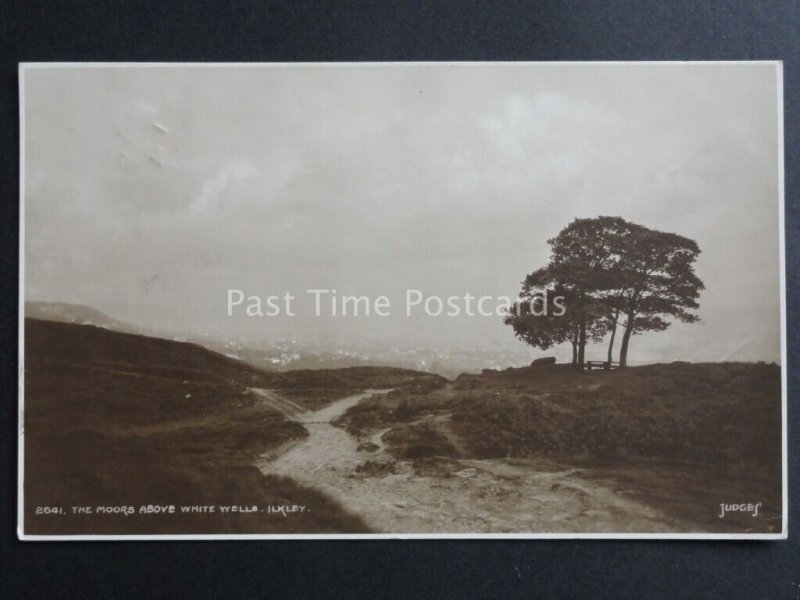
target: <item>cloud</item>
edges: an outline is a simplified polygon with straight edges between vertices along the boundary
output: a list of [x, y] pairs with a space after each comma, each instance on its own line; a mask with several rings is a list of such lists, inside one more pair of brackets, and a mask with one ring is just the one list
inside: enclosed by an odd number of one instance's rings
[[[26, 286], [39, 296], [89, 303], [136, 303], [188, 307], [169, 317], [206, 328], [217, 315], [215, 297], [225, 286], [297, 290], [309, 285], [387, 291], [412, 287], [443, 295], [480, 287], [486, 294], [515, 294], [521, 277], [547, 260], [547, 240], [574, 217], [612, 214], [696, 239], [703, 250], [697, 269], [708, 288], [701, 299], [702, 325], [679, 325], [636, 344], [658, 356], [690, 355], [723, 356], [744, 339], [754, 340], [735, 355], [771, 357], [777, 354], [777, 334], [749, 316], [763, 304], [777, 307], [777, 196], [774, 68], [767, 66], [670, 66], [636, 65], [538, 66], [469, 65], [320, 68], [34, 70], [26, 75]], [[449, 325], [488, 349], [509, 340], [509, 332], [492, 322], [461, 324], [456, 320]], [[166, 282], [144, 294], [140, 282], [156, 273]], [[450, 341], [448, 320], [424, 327]], [[137, 323], [161, 318], [142, 307]], [[729, 304], [734, 294], [747, 309], [736, 314]], [[395, 330], [398, 336], [412, 328], [404, 321]]]
[[200, 194], [194, 198], [191, 204], [191, 209], [196, 212], [204, 212], [217, 207], [222, 203], [225, 192], [235, 183], [251, 177], [257, 173], [248, 160], [240, 159], [235, 159], [223, 165], [214, 176], [203, 182]]
[[614, 114], [594, 106], [588, 102], [574, 99], [562, 94], [547, 92], [533, 94], [530, 98], [515, 94], [507, 96], [503, 101], [501, 110], [481, 117], [479, 125], [487, 137], [503, 155], [511, 159], [528, 160], [541, 152], [555, 150], [560, 154], [567, 150], [580, 150], [581, 140], [595, 132], [606, 133], [613, 132], [613, 127], [619, 123]]

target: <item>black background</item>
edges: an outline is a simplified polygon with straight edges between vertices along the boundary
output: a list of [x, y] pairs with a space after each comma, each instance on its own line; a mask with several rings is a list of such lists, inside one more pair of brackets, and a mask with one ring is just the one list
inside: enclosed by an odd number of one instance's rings
[[[788, 339], [790, 372], [789, 397], [793, 402], [798, 391], [797, 358], [799, 203], [800, 3], [789, 0], [778, 2], [697, 2], [693, 1], [603, 2], [337, 2], [193, 1], [2, 2], [0, 6], [0, 157], [1, 285], [3, 342], [0, 348], [3, 372], [0, 411], [2, 443], [0, 597], [221, 597], [353, 596], [408, 597], [530, 597], [777, 598], [800, 599], [800, 555], [797, 534], [783, 542], [638, 541], [352, 541], [23, 543], [16, 541], [17, 300], [18, 238], [18, 61], [155, 61], [678, 60], [780, 59], [784, 61]], [[797, 502], [797, 411], [789, 403], [790, 529], [798, 523]]]

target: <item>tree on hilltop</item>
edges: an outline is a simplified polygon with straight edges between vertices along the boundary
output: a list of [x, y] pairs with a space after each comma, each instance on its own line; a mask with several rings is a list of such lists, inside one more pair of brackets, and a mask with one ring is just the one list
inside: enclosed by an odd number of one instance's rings
[[694, 271], [694, 264], [700, 252], [698, 245], [691, 239], [675, 234], [642, 228], [628, 240], [623, 249], [620, 267], [622, 275], [616, 305], [625, 319], [620, 351], [620, 366], [626, 367], [630, 336], [648, 331], [663, 331], [675, 320], [686, 323], [698, 322], [699, 318], [693, 311], [699, 308], [698, 297], [705, 286]]
[[[684, 322], [695, 322], [699, 318], [691, 311], [698, 308], [697, 300], [703, 285], [692, 268], [700, 250], [694, 241], [679, 235], [652, 230], [617, 217], [600, 216], [592, 219], [576, 219], [549, 241], [551, 256], [547, 265], [529, 274], [523, 282], [519, 301], [512, 306], [504, 319], [505, 323], [512, 326], [517, 337], [535, 347], [545, 349], [570, 340], [573, 347], [573, 364], [582, 369], [585, 362], [585, 345], [591, 341], [600, 341], [607, 332], [611, 334], [607, 357], [610, 363], [618, 326], [623, 328], [620, 350], [620, 367], [626, 366], [631, 336], [648, 331], [661, 331], [670, 325], [669, 317]], [[551, 310], [542, 315], [535, 309], [537, 298], [553, 303], [560, 297], [567, 308], [561, 315]]]

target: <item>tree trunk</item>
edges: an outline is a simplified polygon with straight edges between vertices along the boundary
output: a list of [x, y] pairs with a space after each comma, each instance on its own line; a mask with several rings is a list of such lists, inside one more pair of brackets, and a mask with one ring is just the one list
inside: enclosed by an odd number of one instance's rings
[[617, 310], [614, 315], [612, 324], [612, 328], [609, 346], [608, 345], [607, 361], [610, 367], [613, 360], [613, 349], [619, 316], [619, 310]]
[[584, 370], [585, 358], [586, 334], [586, 323], [582, 322], [580, 326], [580, 330], [578, 344], [578, 355], [577, 368], [582, 371]]
[[573, 367], [577, 365], [577, 359], [578, 355], [577, 352], [577, 345], [576, 341], [572, 340], [570, 340], [572, 345], [572, 361], [571, 363]]
[[628, 315], [626, 324], [622, 339], [620, 351], [620, 361], [619, 367], [623, 368], [627, 366], [627, 356], [630, 338], [633, 332], [634, 317]]

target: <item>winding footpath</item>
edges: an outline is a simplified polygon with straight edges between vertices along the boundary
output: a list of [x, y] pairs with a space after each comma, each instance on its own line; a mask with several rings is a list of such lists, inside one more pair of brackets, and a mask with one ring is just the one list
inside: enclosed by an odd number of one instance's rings
[[[385, 451], [380, 438], [386, 430], [377, 432], [368, 439], [380, 448], [374, 452], [358, 451], [359, 442], [343, 429], [330, 423], [351, 407], [381, 390], [368, 390], [339, 400], [315, 412], [294, 411], [291, 418], [305, 425], [310, 434], [306, 439], [262, 456], [257, 465], [263, 473], [286, 476], [323, 492], [340, 502], [345, 509], [362, 517], [374, 531], [388, 533], [614, 533], [686, 531], [689, 526], [667, 517], [657, 510], [625, 496], [624, 490], [605, 487], [583, 476], [580, 469], [555, 470], [529, 460], [457, 460], [451, 470], [427, 476], [416, 474], [409, 461], [393, 461]], [[394, 473], [372, 476], [356, 472], [356, 468], [367, 460], [393, 463]], [[275, 402], [266, 389], [258, 394]]]

